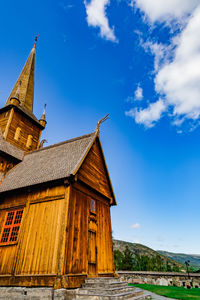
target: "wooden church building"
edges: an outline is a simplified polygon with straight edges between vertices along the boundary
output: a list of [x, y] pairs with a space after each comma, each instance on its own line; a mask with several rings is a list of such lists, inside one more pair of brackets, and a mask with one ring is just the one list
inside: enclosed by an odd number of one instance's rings
[[0, 110], [0, 286], [47, 286], [57, 288], [70, 288], [79, 287], [86, 277], [114, 276], [114, 265], [110, 211], [110, 207], [117, 204], [115, 198], [100, 141], [98, 128], [95, 132], [43, 148], [43, 142], [40, 141], [41, 133], [46, 127], [45, 110], [40, 120], [33, 113], [35, 53], [35, 43], [27, 61], [13, 89], [4, 106]]

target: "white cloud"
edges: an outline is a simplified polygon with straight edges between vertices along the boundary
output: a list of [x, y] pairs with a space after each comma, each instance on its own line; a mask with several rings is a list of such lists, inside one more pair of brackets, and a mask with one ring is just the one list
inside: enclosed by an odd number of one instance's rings
[[138, 85], [136, 90], [135, 91], [135, 100], [142, 100], [143, 98], [143, 89], [139, 86], [141, 85]]
[[191, 13], [199, 4], [199, 0], [164, 0], [166, 1], [158, 0], [133, 0], [131, 3], [132, 7], [135, 4], [138, 8], [144, 12], [147, 17], [152, 21], [150, 22], [161, 21], [167, 21], [171, 19], [179, 19], [179, 20], [183, 17]]
[[125, 114], [134, 118], [136, 122], [143, 124], [147, 127], [152, 127], [162, 116], [164, 111], [168, 112], [168, 116], [172, 119], [172, 124], [179, 127], [183, 124], [185, 120], [192, 120], [191, 125], [194, 130], [196, 121], [199, 126], [200, 110], [200, 40], [198, 37], [200, 30], [200, 1], [193, 0], [189, 1], [181, 0], [166, 1], [163, 3], [159, 0], [136, 0], [137, 5], [147, 14], [152, 21], [158, 21], [166, 17], [179, 18], [187, 13], [190, 14], [187, 20], [186, 25], [177, 36], [173, 37], [170, 45], [164, 45], [151, 42], [141, 43], [145, 50], [150, 50], [154, 57], [155, 91], [161, 99], [154, 103], [150, 103], [145, 109], [135, 108]]
[[160, 68], [170, 60], [172, 51], [173, 49], [175, 40], [173, 41], [171, 45], [167, 45], [160, 43], [154, 43], [151, 41], [144, 42], [141, 38], [140, 40], [140, 44], [144, 49], [147, 52], [151, 52], [154, 56], [154, 73], [158, 72]]
[[144, 124], [145, 126], [149, 128], [154, 126], [156, 121], [157, 121], [160, 119], [163, 112], [166, 111], [166, 107], [165, 102], [161, 99], [160, 99], [156, 102], [152, 103], [146, 108], [145, 109], [137, 108], [132, 109], [125, 113], [126, 115], [134, 118], [136, 123], [140, 124]]
[[200, 30], [200, 6], [196, 10], [188, 23], [187, 27], [184, 29], [179, 38], [179, 42], [175, 51], [175, 55], [174, 60], [161, 68], [155, 79], [155, 88], [157, 92], [164, 95], [169, 106], [173, 106], [173, 112], [174, 116], [183, 116], [187, 118], [195, 120], [199, 118], [200, 114], [200, 41], [198, 37]]
[[98, 27], [100, 28], [100, 35], [101, 37], [114, 42], [117, 42], [117, 40], [114, 33], [114, 29], [110, 28], [107, 16], [106, 15], [106, 9], [109, 4], [110, 4], [110, 0], [91, 0], [89, 3], [85, 0], [84, 2], [86, 9], [87, 17], [87, 21], [89, 26]]
[[139, 223], [136, 223], [130, 226], [132, 227], [130, 228], [137, 229], [141, 226], [140, 225]]

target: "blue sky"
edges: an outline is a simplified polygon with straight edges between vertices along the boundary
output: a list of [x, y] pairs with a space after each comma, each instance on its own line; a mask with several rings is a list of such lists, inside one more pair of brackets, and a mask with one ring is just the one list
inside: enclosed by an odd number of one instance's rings
[[161, 0], [91, 0], [29, 1], [2, 1], [0, 15], [1, 40], [0, 51], [0, 105], [3, 106], [27, 58], [34, 42], [34, 36], [39, 33], [36, 58], [34, 113], [40, 118], [44, 103], [47, 103], [47, 127], [42, 136], [51, 144], [91, 132], [95, 129], [97, 121], [107, 113], [110, 113], [110, 120], [103, 124], [101, 130], [101, 139], [117, 200], [118, 206], [112, 208], [112, 221], [114, 238], [141, 243], [155, 249], [198, 254], [200, 247], [199, 237], [200, 220], [199, 216], [200, 208], [200, 141], [199, 126], [200, 104], [200, 42], [198, 38], [200, 29], [200, 0], [165, 0], [160, 6]]

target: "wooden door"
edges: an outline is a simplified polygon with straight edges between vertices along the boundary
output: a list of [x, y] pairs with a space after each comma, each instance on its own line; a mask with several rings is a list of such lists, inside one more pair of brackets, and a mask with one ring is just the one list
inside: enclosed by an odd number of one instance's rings
[[96, 276], [97, 274], [97, 243], [96, 239], [97, 235], [97, 228], [96, 209], [96, 201], [90, 199], [91, 203], [90, 204], [89, 221], [88, 232], [88, 275], [92, 276]]
[[94, 275], [95, 277], [97, 270], [97, 255], [96, 238], [96, 232], [90, 231], [89, 229], [88, 236], [88, 274], [90, 275]]

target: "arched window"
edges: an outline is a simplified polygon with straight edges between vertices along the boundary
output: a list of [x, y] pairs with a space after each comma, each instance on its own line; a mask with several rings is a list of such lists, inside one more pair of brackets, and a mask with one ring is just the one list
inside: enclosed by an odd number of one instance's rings
[[32, 135], [28, 135], [27, 144], [26, 142], [26, 147], [30, 149], [32, 146], [33, 136]]
[[19, 127], [17, 127], [14, 138], [17, 142], [20, 138], [21, 134], [21, 128]]

